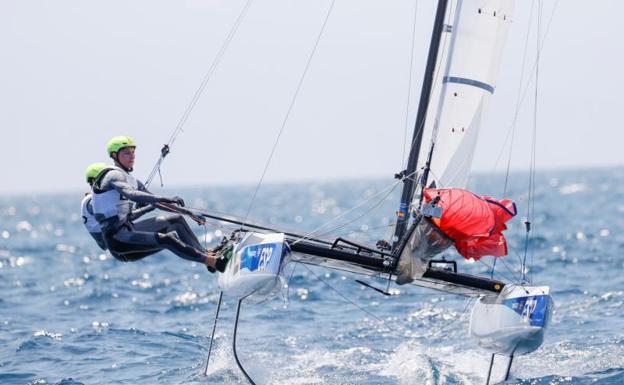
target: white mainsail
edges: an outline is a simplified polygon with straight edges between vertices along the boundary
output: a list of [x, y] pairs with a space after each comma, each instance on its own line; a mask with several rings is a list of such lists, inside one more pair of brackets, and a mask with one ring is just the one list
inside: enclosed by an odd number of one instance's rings
[[[422, 172], [433, 147], [427, 186], [465, 188], [468, 182], [468, 177], [478, 137], [478, 133], [490, 98], [494, 91], [504, 45], [511, 18], [513, 0], [451, 0], [446, 11], [444, 34], [440, 42], [440, 49], [432, 92], [432, 101], [428, 107], [423, 134], [423, 144], [420, 150], [418, 165]], [[420, 221], [408, 237], [406, 247], [402, 250], [397, 269], [399, 273], [396, 282], [400, 284], [410, 282], [423, 276], [429, 260], [450, 246], [451, 242], [426, 221]]]
[[433, 93], [432, 103], [429, 107], [423, 134], [423, 145], [420, 152], [418, 164], [420, 168], [425, 165], [431, 144], [434, 148], [431, 161], [428, 185], [434, 182], [437, 187], [457, 187], [462, 188], [466, 186], [480, 127], [491, 96], [494, 91], [507, 32], [511, 21], [511, 13], [513, 9], [513, 0], [452, 0], [448, 8], [446, 33], [450, 32], [450, 39], [443, 38]]

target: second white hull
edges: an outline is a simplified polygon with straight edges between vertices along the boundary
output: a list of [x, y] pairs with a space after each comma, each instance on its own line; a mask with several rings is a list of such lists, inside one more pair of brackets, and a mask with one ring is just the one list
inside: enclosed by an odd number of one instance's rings
[[515, 286], [509, 285], [497, 296], [485, 296], [479, 299], [473, 309], [470, 322], [470, 336], [478, 340], [480, 346], [493, 353], [505, 355], [518, 355], [530, 353], [540, 347], [544, 338], [544, 333], [549, 323], [554, 305], [548, 287], [522, 286]]

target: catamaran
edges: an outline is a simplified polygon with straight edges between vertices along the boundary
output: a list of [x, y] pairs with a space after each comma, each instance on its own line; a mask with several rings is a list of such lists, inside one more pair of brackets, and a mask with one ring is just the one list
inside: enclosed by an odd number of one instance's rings
[[[524, 274], [519, 282], [507, 283], [488, 277], [466, 274], [459, 271], [457, 262], [439, 256], [452, 246], [466, 259], [477, 260], [485, 255], [500, 257], [507, 255], [507, 244], [504, 236], [505, 224], [518, 213], [512, 200], [481, 196], [465, 190], [481, 124], [486, 116], [490, 99], [494, 93], [506, 36], [512, 20], [513, 0], [438, 0], [410, 151], [406, 167], [395, 175], [403, 189], [396, 216], [396, 224], [392, 238], [378, 241], [376, 245], [365, 245], [341, 238], [326, 240], [309, 235], [286, 232], [220, 215], [194, 210], [188, 212], [196, 217], [235, 224], [241, 227], [225, 239], [219, 248], [221, 253], [232, 253], [226, 272], [219, 276], [220, 297], [214, 321], [216, 327], [222, 300], [226, 297], [238, 301], [233, 347], [237, 364], [249, 382], [254, 383], [236, 356], [236, 330], [242, 301], [270, 299], [283, 287], [289, 268], [298, 263], [322, 266], [385, 279], [399, 285], [409, 284], [477, 299], [470, 315], [469, 334], [492, 354], [487, 379], [489, 385], [496, 354], [509, 357], [504, 379], [508, 378], [514, 356], [533, 352], [542, 344], [553, 308], [549, 287], [532, 285]], [[166, 145], [155, 170], [169, 151]], [[205, 367], [208, 372], [210, 353]], [[527, 220], [527, 232], [531, 229]]]

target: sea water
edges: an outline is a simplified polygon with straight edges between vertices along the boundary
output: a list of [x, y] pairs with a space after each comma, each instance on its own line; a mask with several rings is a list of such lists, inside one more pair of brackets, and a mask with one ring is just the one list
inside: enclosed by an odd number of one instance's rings
[[[165, 251], [135, 263], [121, 263], [99, 249], [84, 230], [79, 212], [80, 192], [72, 194], [0, 196], [0, 384], [247, 384], [235, 363], [231, 347], [236, 301], [224, 300], [207, 377], [203, 373], [218, 297], [217, 280], [202, 267]], [[355, 282], [361, 276], [298, 264], [280, 296], [260, 304], [243, 303], [237, 339], [239, 359], [257, 384], [484, 384], [490, 356], [467, 337], [470, 299], [410, 286], [389, 285], [393, 296], [384, 296]], [[556, 308], [543, 346], [531, 355], [516, 357], [508, 384], [624, 384], [624, 168], [594, 170], [543, 172], [536, 175], [534, 193], [528, 194], [529, 174], [512, 174], [505, 194], [517, 201], [519, 212], [507, 232], [511, 254], [496, 264], [495, 277], [509, 283], [521, 278], [520, 264], [525, 257], [529, 267], [526, 275], [536, 284], [550, 285]], [[264, 185], [250, 208], [249, 220], [280, 228], [327, 237], [342, 236], [364, 244], [390, 238], [400, 187], [391, 179], [296, 184]], [[255, 186], [230, 186], [173, 190], [191, 206], [245, 217]], [[474, 177], [470, 187], [477, 193], [501, 197], [505, 192], [505, 176], [483, 175]], [[213, 246], [232, 228], [212, 222], [205, 227], [192, 224], [201, 241]], [[449, 251], [448, 258], [458, 258], [460, 271], [487, 276], [491, 273], [492, 257], [471, 264]], [[525, 252], [525, 219], [528, 207], [534, 207], [530, 248]], [[493, 374], [496, 383], [504, 375], [505, 359], [500, 357]], [[365, 277], [368, 283], [386, 290], [386, 280]]]

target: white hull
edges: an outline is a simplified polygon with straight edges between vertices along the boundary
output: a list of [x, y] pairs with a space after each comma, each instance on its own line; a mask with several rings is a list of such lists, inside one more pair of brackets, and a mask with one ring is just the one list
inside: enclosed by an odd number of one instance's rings
[[284, 270], [289, 261], [290, 250], [284, 239], [284, 234], [276, 233], [266, 234], [249, 232], [245, 234], [239, 242], [235, 243], [231, 258], [225, 272], [219, 276], [219, 286], [224, 295], [240, 299], [244, 298], [257, 301], [262, 301], [270, 298], [277, 294], [283, 286], [284, 280]]
[[505, 355], [515, 355], [531, 353], [542, 345], [545, 330], [548, 326], [554, 305], [549, 293], [549, 287], [523, 286], [508, 285], [498, 296], [484, 296], [478, 300], [473, 309], [470, 322], [470, 336], [478, 340], [480, 346], [493, 353]]

